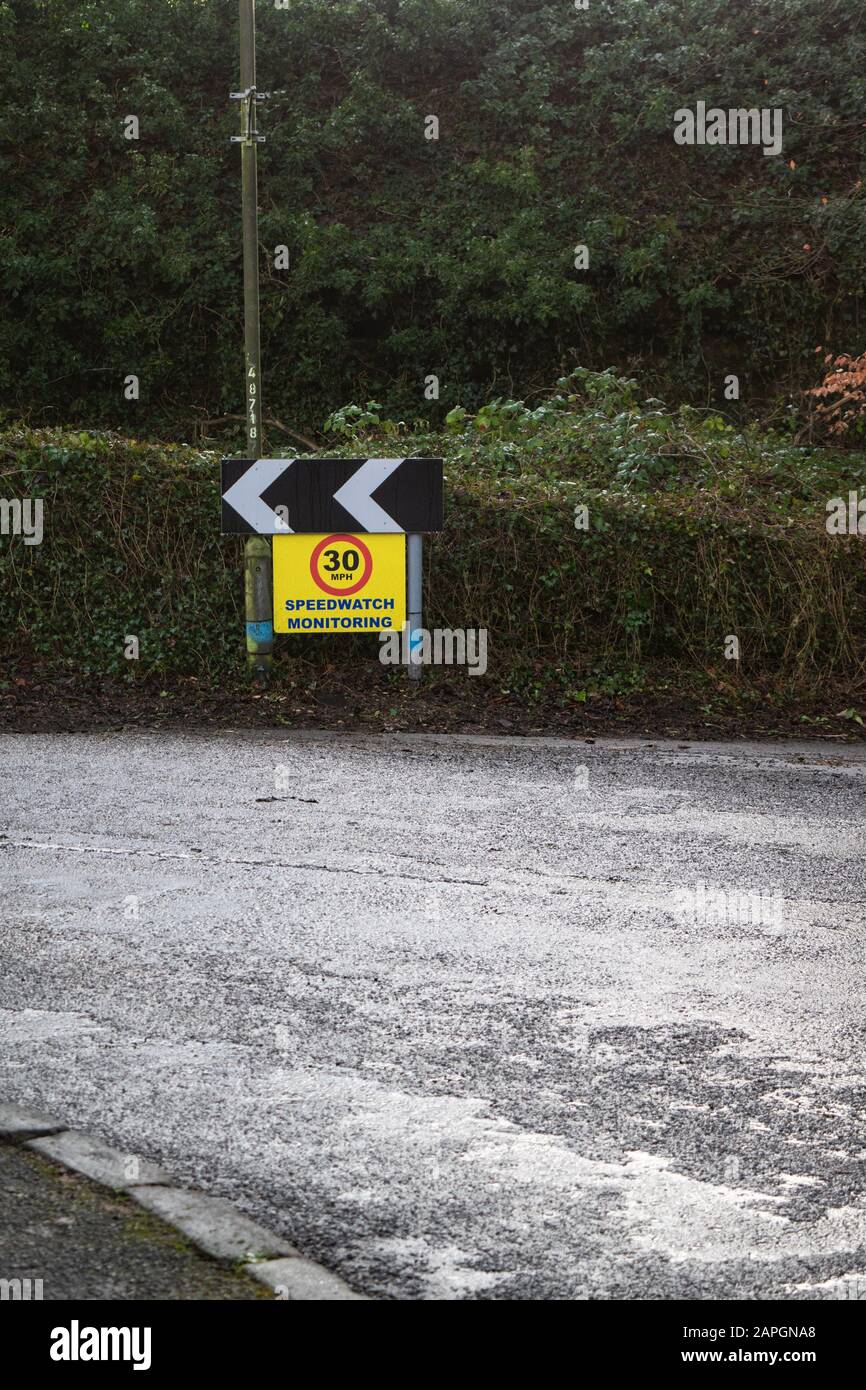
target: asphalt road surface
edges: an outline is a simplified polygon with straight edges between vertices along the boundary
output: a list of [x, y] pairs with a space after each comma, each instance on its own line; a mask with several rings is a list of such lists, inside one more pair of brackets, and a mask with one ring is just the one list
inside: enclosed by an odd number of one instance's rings
[[861, 745], [691, 745], [382, 735], [109, 733], [0, 739], [3, 874], [0, 1000], [0, 1099], [25, 1103], [162, 1164], [180, 1180], [226, 1196], [371, 1296], [399, 1298], [866, 1298], [865, 1067], [866, 1050], [866, 749]]

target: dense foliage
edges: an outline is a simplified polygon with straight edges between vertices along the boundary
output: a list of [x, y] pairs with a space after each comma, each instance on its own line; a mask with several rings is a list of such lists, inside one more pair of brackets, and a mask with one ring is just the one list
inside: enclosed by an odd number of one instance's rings
[[[266, 414], [309, 431], [340, 403], [374, 397], [407, 417], [440, 420], [456, 404], [471, 410], [497, 391], [526, 397], [578, 363], [600, 368], [612, 361], [677, 399], [722, 404], [725, 375], [739, 375], [744, 415], [818, 381], [816, 346], [832, 354], [861, 352], [866, 222], [863, 158], [866, 147], [866, 23], [858, 0], [594, 0], [582, 11], [567, 0], [292, 0], [287, 10], [259, 0], [259, 85], [276, 93], [261, 114], [260, 204]], [[0, 0], [3, 76], [0, 237], [4, 310], [0, 331], [0, 401], [16, 418], [180, 430], [242, 409], [239, 155], [228, 139], [237, 130], [237, 3], [224, 0]], [[767, 158], [759, 147], [679, 146], [672, 139], [674, 111], [697, 104], [783, 110], [784, 153]], [[132, 372], [141, 378], [141, 400], [125, 401], [122, 382]], [[139, 116], [140, 139], [124, 139], [124, 117]], [[574, 269], [574, 247], [589, 247], [589, 270]], [[429, 374], [440, 379], [440, 400], [424, 399]], [[289, 269], [275, 269], [274, 248], [288, 247]], [[439, 140], [425, 139], [425, 120], [438, 116]]]
[[[446, 530], [426, 544], [428, 626], [489, 628], [489, 682], [522, 698], [585, 699], [587, 691], [640, 687], [647, 669], [714, 673], [718, 690], [761, 686], [827, 692], [845, 682], [852, 694], [866, 687], [866, 578], [862, 535], [827, 534], [827, 502], [855, 491], [866, 496], [866, 454], [796, 446], [783, 436], [733, 428], [721, 416], [639, 400], [634, 381], [579, 370], [535, 409], [503, 398], [472, 414], [455, 408], [442, 433], [416, 434], [381, 416], [376, 404], [335, 413], [329, 451], [442, 455], [446, 463]], [[176, 445], [161, 446], [94, 432], [18, 428], [0, 433], [0, 494], [45, 499], [43, 544], [28, 547], [20, 535], [0, 541], [0, 657], [9, 672], [22, 657], [73, 676], [192, 675], [213, 686], [244, 675], [240, 541], [217, 537], [219, 456]], [[325, 662], [365, 656], [376, 662], [374, 638], [318, 637], [279, 640], [280, 662], [298, 655]], [[125, 637], [139, 637], [139, 661], [124, 658]], [[738, 637], [740, 661], [726, 659], [726, 638]]]

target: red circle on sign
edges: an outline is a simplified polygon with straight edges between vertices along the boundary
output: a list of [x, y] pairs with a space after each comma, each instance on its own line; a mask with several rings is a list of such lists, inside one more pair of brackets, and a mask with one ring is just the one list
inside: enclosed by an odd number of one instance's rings
[[[310, 568], [311, 575], [316, 585], [328, 594], [347, 596], [355, 593], [366, 585], [372, 575], [373, 561], [370, 550], [358, 537], [343, 533], [334, 533], [320, 541], [311, 555]], [[320, 577], [317, 568], [319, 557], [326, 547], [335, 542], [347, 542], [361, 553], [365, 567], [361, 578], [352, 587], [335, 587], [329, 584]]]

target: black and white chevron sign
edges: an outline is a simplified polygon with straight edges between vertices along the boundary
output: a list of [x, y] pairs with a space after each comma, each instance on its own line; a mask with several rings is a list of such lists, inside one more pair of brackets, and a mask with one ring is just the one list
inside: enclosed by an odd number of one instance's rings
[[265, 459], [222, 459], [222, 533], [294, 534], [335, 532], [424, 533], [443, 529], [443, 460], [431, 458], [387, 459]]

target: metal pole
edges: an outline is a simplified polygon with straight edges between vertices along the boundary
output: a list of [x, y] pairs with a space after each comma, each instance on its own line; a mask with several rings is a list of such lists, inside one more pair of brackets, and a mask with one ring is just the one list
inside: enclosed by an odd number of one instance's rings
[[408, 617], [408, 674], [411, 679], [419, 680], [422, 676], [421, 651], [421, 635], [423, 604], [423, 535], [410, 533], [407, 537], [407, 559]]
[[[258, 254], [255, 19], [255, 0], [240, 0], [240, 81], [243, 241], [245, 383], [247, 452], [248, 458], [257, 459], [262, 455], [262, 409]], [[257, 684], [266, 684], [270, 676], [273, 656], [272, 556], [270, 538], [254, 535], [245, 544], [245, 603], [247, 664], [251, 679]]]

